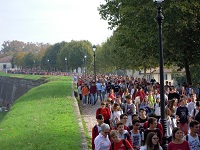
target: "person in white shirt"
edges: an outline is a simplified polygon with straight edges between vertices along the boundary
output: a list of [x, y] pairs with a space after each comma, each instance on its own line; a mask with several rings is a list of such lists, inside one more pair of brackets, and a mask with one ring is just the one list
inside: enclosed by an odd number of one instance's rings
[[82, 100], [82, 87], [85, 85], [83, 84], [81, 85], [79, 85], [78, 88], [79, 99]]
[[200, 108], [200, 103], [198, 102], [196, 102], [196, 107], [192, 110], [191, 114], [191, 118], [194, 120], [200, 121], [196, 119], [195, 118], [199, 112]]
[[183, 139], [187, 141], [188, 141], [190, 148], [190, 150], [200, 150], [200, 137], [198, 135], [199, 126], [199, 122], [195, 120], [191, 121], [189, 125], [190, 127], [190, 133], [185, 136], [184, 137]]
[[102, 100], [102, 95], [101, 94], [102, 86], [100, 82], [101, 81], [97, 81], [96, 85], [97, 91], [97, 99], [98, 101], [98, 97], [99, 95], [101, 102]]
[[110, 126], [107, 124], [103, 123], [101, 126], [101, 130], [99, 134], [95, 139], [94, 142], [95, 146], [95, 150], [110, 150], [110, 147], [111, 143], [108, 136], [110, 130]]
[[104, 82], [102, 82], [101, 87], [101, 98], [103, 99], [99, 99], [102, 101], [106, 99], [105, 97], [106, 93], [106, 86]]
[[196, 94], [190, 94], [191, 101], [192, 102], [188, 103], [187, 107], [190, 115], [191, 117], [192, 110], [194, 110], [196, 103]]
[[139, 129], [140, 125], [140, 121], [136, 119], [135, 118], [132, 122], [133, 129], [129, 132], [129, 133], [131, 137], [134, 150], [138, 150], [141, 146], [142, 144], [143, 146], [144, 138], [144, 132], [140, 131]]

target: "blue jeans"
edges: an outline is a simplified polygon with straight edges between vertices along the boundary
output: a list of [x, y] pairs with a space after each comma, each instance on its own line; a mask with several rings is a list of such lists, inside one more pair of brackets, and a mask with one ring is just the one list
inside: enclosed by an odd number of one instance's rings
[[102, 101], [102, 97], [101, 90], [98, 90], [97, 94], [97, 98], [96, 98], [98, 101], [98, 96], [100, 96], [100, 100]]
[[94, 105], [95, 103], [95, 94], [90, 94], [91, 104]]
[[83, 104], [87, 104], [87, 103], [88, 96], [87, 95], [83, 95], [82, 100], [83, 100]]
[[99, 100], [102, 100], [100, 101], [105, 100], [105, 96], [106, 92], [104, 91], [105, 92], [101, 92], [101, 98], [103, 98]]

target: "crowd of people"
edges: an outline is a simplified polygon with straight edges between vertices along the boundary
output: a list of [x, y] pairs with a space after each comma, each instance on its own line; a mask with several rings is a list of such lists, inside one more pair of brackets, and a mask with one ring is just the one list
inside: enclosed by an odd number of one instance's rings
[[[75, 77], [74, 79], [77, 83], [79, 97], [82, 102], [83, 106], [90, 105], [96, 105], [96, 101], [100, 101], [100, 105], [96, 112], [97, 123], [92, 130], [92, 149], [95, 150], [134, 150], [161, 150], [162, 148], [164, 130], [160, 120], [161, 120], [160, 95], [159, 93], [160, 87], [159, 83], [154, 80], [148, 81], [144, 78], [137, 78], [125, 76], [109, 75], [97, 75], [96, 82], [92, 76], [86, 76]], [[166, 81], [164, 88], [165, 105], [165, 116], [167, 127], [165, 135], [168, 145], [168, 150], [200, 150], [200, 110], [200, 82], [197, 88], [193, 88], [192, 84], [186, 85], [186, 84], [174, 86]]]

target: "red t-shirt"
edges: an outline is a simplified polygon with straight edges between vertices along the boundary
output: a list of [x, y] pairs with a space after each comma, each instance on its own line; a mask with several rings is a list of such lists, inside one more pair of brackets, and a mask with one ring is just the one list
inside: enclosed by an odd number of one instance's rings
[[169, 143], [168, 146], [167, 150], [190, 150], [190, 149], [189, 145], [187, 141], [182, 141], [184, 142], [180, 144], [176, 144], [172, 142]]
[[110, 99], [114, 100], [116, 99], [116, 97], [115, 93], [111, 93], [113, 94], [109, 94], [108, 97], [108, 98], [112, 98]]
[[[113, 150], [112, 146], [114, 145], [114, 150], [126, 150], [126, 149], [131, 149], [132, 147], [131, 144], [126, 140], [123, 142], [123, 139], [120, 140], [120, 142], [117, 143], [111, 144], [111, 146], [110, 146], [110, 150]], [[124, 145], [124, 142], [125, 142], [125, 145]], [[125, 146], [126, 145], [126, 146]]]
[[104, 120], [109, 120], [110, 118], [110, 110], [109, 109], [105, 107], [106, 108], [101, 109], [103, 108], [98, 108], [96, 111], [96, 119], [98, 115], [98, 114], [102, 114], [104, 118]]

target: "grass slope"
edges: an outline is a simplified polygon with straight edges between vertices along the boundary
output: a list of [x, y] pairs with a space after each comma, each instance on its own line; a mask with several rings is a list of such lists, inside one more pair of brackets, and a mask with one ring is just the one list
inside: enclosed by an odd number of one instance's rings
[[0, 72], [0, 76], [5, 77], [12, 77], [19, 78], [28, 79], [35, 80], [42, 79], [40, 78], [44, 76], [39, 75], [33, 75], [19, 74], [7, 74], [3, 72]]
[[71, 79], [66, 77], [50, 77], [48, 82], [42, 85], [32, 89], [24, 95], [17, 100], [11, 109], [1, 121], [0, 124], [0, 145], [1, 149], [8, 150], [13, 150], [11, 149], [20, 150], [35, 150], [39, 149], [50, 150], [79, 150], [81, 146], [81, 134], [75, 114], [74, 109], [74, 101], [71, 96], [72, 92], [71, 85]]

